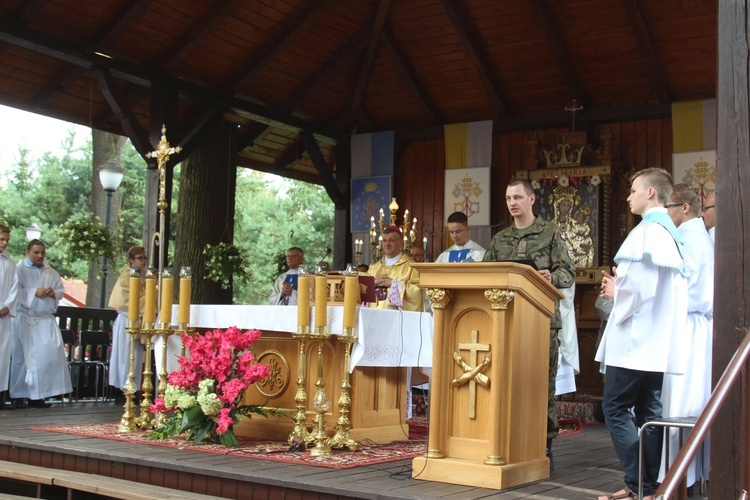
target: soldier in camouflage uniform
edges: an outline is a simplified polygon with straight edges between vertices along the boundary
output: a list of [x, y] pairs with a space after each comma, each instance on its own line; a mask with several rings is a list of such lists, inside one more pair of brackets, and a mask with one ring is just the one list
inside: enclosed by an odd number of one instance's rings
[[[510, 182], [506, 192], [506, 203], [514, 221], [513, 225], [496, 234], [493, 238], [484, 258], [486, 262], [513, 259], [533, 259], [541, 275], [559, 289], [572, 287], [575, 279], [575, 268], [563, 235], [555, 224], [534, 215], [532, 209], [535, 199], [534, 189], [527, 180], [515, 179]], [[557, 373], [559, 352], [558, 332], [562, 325], [558, 303], [555, 303], [555, 315], [550, 320], [549, 380], [548, 403], [547, 454], [553, 468], [551, 448], [552, 442], [559, 432], [555, 403], [555, 382]]]

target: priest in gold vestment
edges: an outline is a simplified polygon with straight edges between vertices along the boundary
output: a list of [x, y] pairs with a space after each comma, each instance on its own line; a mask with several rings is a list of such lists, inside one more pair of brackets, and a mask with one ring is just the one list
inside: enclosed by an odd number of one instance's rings
[[412, 311], [421, 311], [424, 302], [419, 284], [419, 273], [409, 265], [410, 259], [408, 253], [403, 252], [403, 237], [399, 228], [395, 226], [387, 226], [382, 233], [382, 244], [384, 257], [370, 266], [368, 274], [374, 276], [377, 301], [370, 306], [385, 309], [402, 309]]

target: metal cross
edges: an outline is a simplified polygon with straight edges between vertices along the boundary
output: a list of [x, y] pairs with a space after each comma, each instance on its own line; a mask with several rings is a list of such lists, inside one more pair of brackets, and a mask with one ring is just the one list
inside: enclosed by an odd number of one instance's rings
[[575, 120], [576, 112], [582, 110], [583, 106], [578, 104], [576, 99], [573, 99], [570, 106], [565, 107], [564, 110], [566, 111], [570, 111], [572, 114], [571, 131], [575, 131]]

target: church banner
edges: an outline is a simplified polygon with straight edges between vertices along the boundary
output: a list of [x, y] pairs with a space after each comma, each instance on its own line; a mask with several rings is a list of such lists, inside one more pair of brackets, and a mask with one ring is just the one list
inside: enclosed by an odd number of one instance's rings
[[351, 232], [354, 233], [362, 232], [366, 233], [370, 228], [370, 221], [373, 216], [377, 222], [379, 219], [379, 214], [381, 207], [387, 215], [389, 213], [388, 206], [391, 201], [391, 176], [377, 176], [371, 177], [351, 179]]
[[485, 167], [489, 167], [491, 163], [492, 147], [492, 133], [493, 121], [487, 121], [453, 124], [444, 126], [446, 161], [446, 169]]
[[707, 195], [716, 189], [716, 151], [711, 150], [682, 153], [677, 153], [673, 154], [673, 170], [672, 175], [674, 184], [683, 183], [691, 185], [697, 188], [701, 196], [701, 204]]
[[360, 178], [374, 176], [389, 176], [393, 174], [394, 156], [394, 131], [387, 131], [383, 132], [362, 134], [353, 134], [351, 140], [351, 156], [352, 178]]
[[678, 102], [672, 104], [673, 153], [680, 153], [693, 151], [712, 150], [716, 148], [717, 118], [717, 103], [716, 99]]
[[463, 212], [468, 216], [470, 226], [482, 226], [490, 224], [490, 167], [478, 168], [449, 169], [445, 171], [444, 213], [446, 218], [450, 214], [457, 211]]

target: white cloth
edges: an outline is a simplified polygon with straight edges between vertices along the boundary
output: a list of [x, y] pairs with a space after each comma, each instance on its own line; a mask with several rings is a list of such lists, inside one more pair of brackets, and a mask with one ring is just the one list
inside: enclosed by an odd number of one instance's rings
[[[389, 309], [358, 307], [355, 322], [354, 333], [359, 339], [353, 346], [351, 357], [351, 369], [358, 366], [403, 367], [430, 367], [432, 362], [433, 318], [429, 313]], [[229, 305], [192, 305], [191, 307], [191, 326], [198, 328], [226, 328], [233, 326], [243, 329], [252, 329], [287, 332], [297, 332], [297, 309], [271, 306]], [[343, 320], [343, 306], [327, 306], [327, 327], [330, 334], [337, 335], [342, 332]]]
[[559, 351], [561, 360], [567, 365], [573, 368], [575, 374], [580, 373], [579, 354], [574, 300], [575, 298], [575, 282], [571, 287], [558, 290], [565, 296], [559, 303], [562, 326], [558, 334], [560, 345]]
[[[109, 384], [121, 390], [124, 390], [129, 374], [129, 360], [131, 335], [127, 333], [125, 329], [128, 322], [128, 313], [124, 311], [118, 311], [118, 315], [113, 324], [113, 334], [112, 339], [113, 343], [109, 369]], [[134, 349], [134, 365], [133, 369], [134, 373], [135, 391], [139, 390], [141, 386], [142, 376], [142, 369], [144, 349], [139, 339], [134, 339], [135, 344]]]
[[486, 251], [483, 247], [472, 240], [469, 240], [465, 245], [461, 246], [455, 244], [447, 249], [439, 255], [435, 261], [437, 263], [445, 263], [449, 262], [450, 251], [455, 251], [469, 249], [470, 251], [467, 258], [480, 263], [483, 259]]
[[[711, 394], [712, 336], [713, 294], [714, 286], [714, 245], [705, 229], [702, 219], [694, 218], [678, 226], [678, 230], [684, 236], [686, 252], [696, 266], [697, 272], [688, 278], [688, 310], [686, 330], [682, 338], [686, 345], [687, 359], [687, 368], [683, 375], [665, 375], [662, 393], [663, 417], [676, 417], [699, 416], [705, 407]], [[700, 478], [708, 479], [710, 442], [707, 438], [702, 449], [687, 470], [687, 484], [690, 485]], [[670, 465], [674, 460], [679, 450], [679, 429], [671, 429], [670, 434]], [[659, 481], [662, 481], [665, 473], [665, 446]]]
[[289, 269], [288, 271], [279, 275], [275, 281], [272, 292], [268, 300], [269, 305], [297, 305], [297, 290], [294, 289], [288, 298], [288, 302], [284, 301], [284, 297], [281, 295], [283, 283], [288, 275], [297, 275], [299, 270], [300, 269]]
[[4, 317], [0, 318], [0, 391], [8, 390], [10, 370], [12, 339], [12, 321], [16, 313], [17, 282], [16, 269], [16, 265], [7, 252], [3, 251], [0, 255], [0, 310], [8, 306], [9, 314]]
[[684, 373], [687, 362], [686, 347], [683, 341], [687, 311], [687, 280], [681, 272], [685, 267], [685, 262], [675, 240], [665, 227], [655, 222], [643, 220], [631, 232], [616, 255], [617, 270], [613, 308], [594, 359], [607, 365], [642, 371], [672, 373], [679, 374]]
[[[18, 293], [17, 314], [13, 321], [13, 340], [10, 385], [10, 395], [14, 398], [27, 398], [35, 400], [72, 392], [71, 380], [61, 336], [54, 314], [64, 293], [64, 288], [58, 273], [48, 265], [38, 268], [25, 259], [16, 266], [18, 282]], [[36, 289], [50, 287], [56, 292], [54, 297], [36, 297]]]
[[708, 234], [711, 240], [711, 241], [715, 243], [715, 226], [708, 230]]
[[555, 396], [571, 393], [576, 391], [575, 376], [574, 368], [566, 362], [562, 355], [558, 360], [558, 369], [555, 384]]

